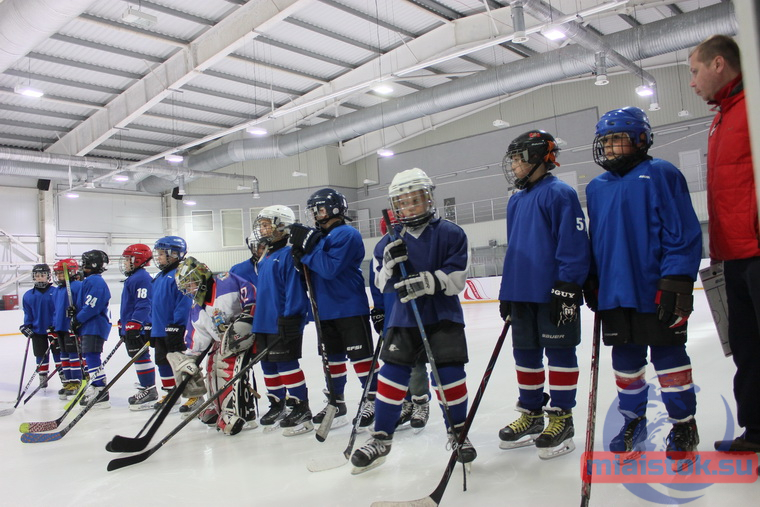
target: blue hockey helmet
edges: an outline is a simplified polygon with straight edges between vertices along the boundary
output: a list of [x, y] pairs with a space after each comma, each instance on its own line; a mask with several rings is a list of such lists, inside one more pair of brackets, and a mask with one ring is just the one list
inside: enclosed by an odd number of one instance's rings
[[[593, 144], [593, 154], [595, 163], [609, 171], [624, 174], [646, 158], [648, 150], [653, 143], [653, 135], [648, 117], [642, 109], [630, 106], [606, 112], [600, 119], [596, 126], [595, 138]], [[612, 140], [621, 135], [627, 136], [633, 149], [629, 154], [618, 154], [611, 150], [606, 153], [605, 144], [610, 145]]]
[[[307, 218], [313, 219], [315, 223], [323, 224], [335, 217], [344, 217], [348, 207], [346, 198], [343, 194], [332, 188], [324, 188], [315, 192], [309, 197], [305, 211]], [[324, 215], [321, 215], [320, 209], [324, 209]]]
[[153, 249], [153, 257], [155, 265], [162, 270], [169, 266], [177, 263], [183, 260], [187, 252], [187, 246], [185, 240], [178, 236], [166, 236], [157, 240]]

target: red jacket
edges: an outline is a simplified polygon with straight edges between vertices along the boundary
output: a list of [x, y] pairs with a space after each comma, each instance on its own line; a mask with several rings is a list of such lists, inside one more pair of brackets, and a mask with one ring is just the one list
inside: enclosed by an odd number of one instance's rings
[[707, 174], [707, 196], [709, 223], [710, 257], [716, 260], [733, 260], [760, 256], [760, 237], [758, 225], [758, 212], [745, 98], [741, 74], [716, 94], [714, 102], [717, 113], [712, 123], [708, 139]]

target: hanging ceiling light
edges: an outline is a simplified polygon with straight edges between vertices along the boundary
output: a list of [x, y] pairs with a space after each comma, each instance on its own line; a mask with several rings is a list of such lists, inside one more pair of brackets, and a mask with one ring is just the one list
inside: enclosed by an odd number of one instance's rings
[[382, 148], [376, 151], [377, 155], [381, 157], [392, 157], [395, 153], [391, 150], [386, 148]]
[[260, 137], [265, 136], [269, 133], [267, 129], [259, 126], [251, 126], [246, 129], [247, 132], [252, 135]]
[[27, 85], [19, 84], [14, 87], [14, 92], [27, 97], [38, 98], [42, 97], [45, 93], [41, 90]]
[[130, 6], [123, 12], [122, 19], [124, 22], [145, 28], [149, 28], [157, 23], [158, 17], [142, 12], [140, 8], [136, 9]]
[[635, 90], [638, 95], [642, 97], [647, 97], [651, 96], [655, 93], [654, 92], [653, 88], [647, 85], [642, 84], [642, 85], [636, 87]]
[[391, 85], [382, 83], [384, 84], [378, 84], [373, 87], [372, 90], [377, 93], [382, 95], [386, 95], [391, 94], [394, 90], [394, 89]]
[[542, 36], [549, 40], [554, 41], [566, 38], [566, 34], [563, 28], [559, 25], [554, 24], [550, 24], [541, 28], [540, 32]]
[[169, 154], [164, 157], [167, 162], [175, 164], [183, 162], [184, 158], [182, 155], [174, 154]]
[[521, 44], [527, 42], [530, 38], [526, 35], [523, 6], [520, 4], [516, 4], [511, 7], [511, 14], [514, 30], [512, 38], [512, 43]]

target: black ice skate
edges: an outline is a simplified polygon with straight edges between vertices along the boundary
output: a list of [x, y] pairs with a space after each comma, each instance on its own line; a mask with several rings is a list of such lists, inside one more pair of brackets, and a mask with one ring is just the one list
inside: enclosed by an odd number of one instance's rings
[[[359, 430], [367, 429], [374, 423], [375, 417], [375, 400], [376, 396], [375, 393], [368, 393], [366, 399], [362, 405], [360, 416]], [[332, 427], [335, 427], [334, 422]]]
[[[343, 394], [335, 395], [337, 406], [337, 411], [330, 427], [332, 429], [338, 428], [348, 424], [348, 420], [346, 416], [347, 410]], [[313, 417], [312, 422], [316, 425], [320, 425], [325, 417], [327, 409], [327, 406]], [[329, 393], [326, 389], [322, 391], [326, 397], [326, 403], [329, 403]]]
[[[462, 443], [457, 456], [457, 460], [459, 463], [468, 464], [474, 461], [477, 457], [477, 452], [467, 436]], [[449, 431], [449, 444], [451, 445], [452, 449], [459, 445], [459, 436], [461, 432], [461, 428], [465, 424], [456, 425], [454, 432]]]
[[625, 423], [619, 434], [610, 441], [609, 450], [618, 455], [618, 462], [621, 464], [636, 460], [645, 451], [645, 444], [647, 437], [647, 422], [645, 416], [641, 416], [636, 418], [625, 418]]
[[545, 409], [549, 422], [546, 428], [536, 440], [535, 444], [538, 449], [540, 459], [552, 459], [571, 452], [575, 449], [575, 445], [572, 439], [574, 435], [574, 428], [571, 410], [564, 410], [554, 407]]
[[693, 416], [691, 416], [683, 421], [675, 423], [666, 439], [666, 454], [667, 458], [674, 461], [674, 468], [680, 471], [688, 467], [693, 465], [696, 458], [697, 445], [699, 444], [699, 437], [696, 422]]
[[48, 374], [46, 373], [39, 373], [39, 385], [40, 389], [47, 389], [48, 385]]
[[95, 400], [92, 408], [111, 408], [109, 393], [107, 391], [103, 392], [104, 387], [94, 386], [90, 386], [85, 394], [81, 399], [79, 403], [82, 406], [86, 406]]
[[283, 435], [288, 437], [307, 433], [313, 430], [314, 426], [312, 422], [312, 414], [308, 404], [308, 400], [297, 400], [291, 411], [280, 421], [280, 425], [283, 429]]
[[501, 449], [512, 449], [530, 446], [535, 444], [536, 437], [542, 433], [544, 429], [544, 415], [541, 409], [531, 411], [524, 408], [518, 402], [515, 410], [521, 413], [520, 417], [500, 430], [499, 435]]
[[259, 421], [265, 432], [271, 432], [280, 427], [281, 421], [285, 418], [289, 411], [288, 407], [285, 400], [271, 394], [267, 394], [270, 404], [269, 411], [262, 416]]
[[414, 406], [413, 402], [405, 399], [402, 404], [402, 407], [399, 419], [396, 424], [396, 431], [405, 430], [411, 428], [410, 422], [411, 422]]
[[355, 475], [363, 473], [373, 469], [384, 463], [391, 449], [392, 440], [393, 436], [381, 431], [371, 433], [372, 437], [368, 440], [364, 446], [354, 452], [351, 458], [351, 462], [354, 467], [351, 473]]
[[732, 452], [753, 452], [760, 453], [760, 442], [754, 442], [746, 439], [746, 433], [733, 440], [723, 440], [715, 441], [714, 445], [715, 451]]
[[427, 394], [420, 396], [412, 396], [413, 408], [412, 418], [410, 424], [413, 429], [415, 434], [421, 432], [426, 426], [429, 416], [429, 397]]
[[139, 411], [153, 408], [153, 404], [158, 400], [158, 394], [155, 386], [151, 386], [146, 388], [140, 388], [136, 394], [128, 398], [129, 409], [132, 411]]

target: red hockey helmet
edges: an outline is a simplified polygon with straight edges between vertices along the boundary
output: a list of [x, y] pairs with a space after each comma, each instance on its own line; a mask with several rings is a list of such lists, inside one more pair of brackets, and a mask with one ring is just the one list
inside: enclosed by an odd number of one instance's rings
[[67, 269], [69, 278], [71, 280], [75, 280], [79, 273], [79, 265], [76, 259], [68, 258], [57, 261], [54, 265], [53, 271], [56, 276], [57, 283], [62, 286], [65, 284], [64, 269]]
[[133, 244], [124, 249], [120, 263], [120, 269], [123, 274], [127, 276], [131, 275], [136, 270], [141, 267], [147, 266], [152, 258], [153, 254], [152, 250], [148, 245], [142, 244]]

